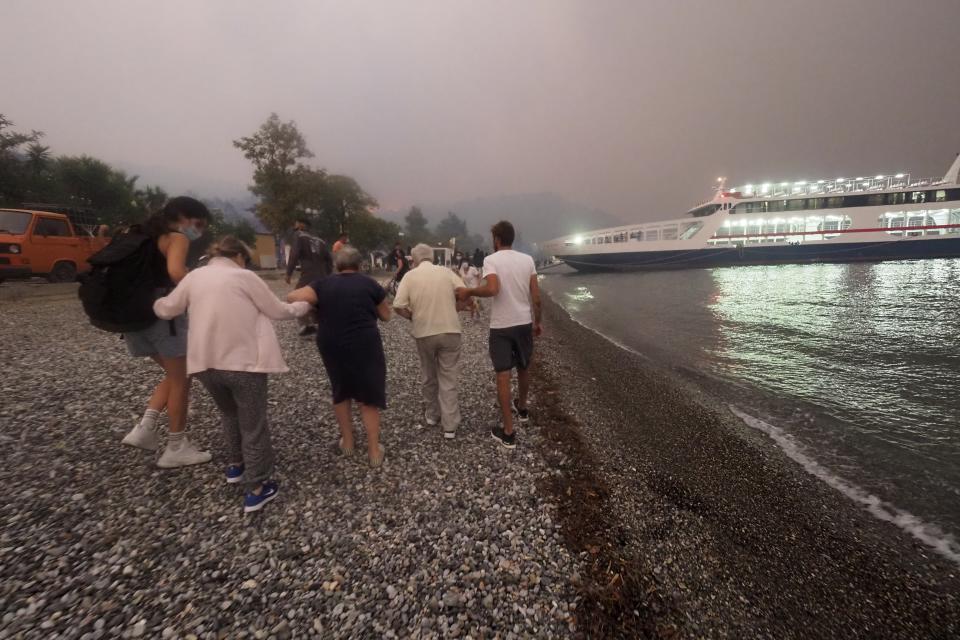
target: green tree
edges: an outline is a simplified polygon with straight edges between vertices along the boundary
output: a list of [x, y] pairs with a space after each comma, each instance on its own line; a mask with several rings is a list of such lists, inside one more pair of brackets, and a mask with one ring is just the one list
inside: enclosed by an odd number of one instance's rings
[[415, 244], [424, 242], [429, 244], [433, 242], [433, 238], [428, 226], [428, 222], [421, 209], [416, 206], [412, 206], [404, 219], [406, 236], [408, 244]]
[[401, 229], [398, 224], [384, 220], [369, 212], [364, 211], [350, 216], [348, 226], [351, 244], [364, 253], [377, 250], [388, 250], [398, 239]]
[[435, 235], [438, 243], [445, 245], [449, 245], [452, 239], [455, 242], [457, 247], [462, 249], [464, 243], [469, 236], [466, 223], [452, 212], [448, 212], [447, 216], [436, 224]]
[[208, 234], [211, 240], [215, 240], [225, 235], [232, 235], [251, 246], [252, 247], [256, 242], [256, 231], [250, 221], [244, 218], [227, 216], [222, 209], [216, 208], [211, 208], [211, 219]]
[[16, 206], [30, 197], [32, 182], [30, 173], [22, 159], [23, 153], [21, 148], [25, 145], [36, 144], [44, 136], [43, 132], [34, 130], [29, 133], [23, 133], [12, 130], [14, 123], [2, 114], [0, 114], [0, 204]]
[[57, 159], [53, 168], [55, 187], [49, 199], [65, 205], [89, 208], [97, 212], [102, 221], [111, 225], [131, 223], [140, 220], [144, 213], [137, 202], [135, 184], [138, 178], [127, 176], [125, 172], [113, 168], [103, 161], [85, 155], [76, 157], [62, 156]]
[[366, 216], [372, 216], [371, 210], [378, 205], [377, 200], [364, 191], [353, 177], [342, 175], [328, 175], [317, 191], [318, 198], [310, 202], [311, 206], [319, 211], [318, 222], [316, 232], [330, 241], [342, 232], [353, 233], [353, 219], [357, 218], [366, 223]]
[[256, 212], [259, 219], [269, 228], [278, 233], [290, 227], [303, 207], [303, 191], [314, 187], [318, 175], [323, 175], [322, 170], [311, 169], [300, 161], [314, 156], [307, 147], [306, 141], [293, 121], [283, 122], [275, 112], [269, 117], [253, 135], [234, 140], [233, 145], [242, 151], [244, 156], [254, 164], [253, 185], [249, 187], [250, 191], [261, 199]]

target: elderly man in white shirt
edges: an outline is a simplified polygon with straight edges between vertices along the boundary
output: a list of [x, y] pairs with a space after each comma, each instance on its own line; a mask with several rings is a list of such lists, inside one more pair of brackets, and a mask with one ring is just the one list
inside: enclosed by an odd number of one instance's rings
[[427, 244], [418, 244], [411, 251], [415, 266], [401, 281], [393, 304], [396, 313], [412, 321], [412, 334], [416, 340], [421, 364], [421, 378], [425, 407], [425, 418], [428, 425], [442, 424], [444, 437], [448, 439], [454, 438], [461, 419], [457, 395], [458, 364], [461, 344], [461, 330], [455, 289], [465, 286], [460, 277], [449, 269], [433, 264], [433, 249]]

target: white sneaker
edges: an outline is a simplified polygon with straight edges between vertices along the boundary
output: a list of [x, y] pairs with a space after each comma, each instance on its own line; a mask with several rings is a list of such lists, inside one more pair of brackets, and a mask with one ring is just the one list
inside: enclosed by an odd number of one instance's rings
[[159, 436], [156, 428], [146, 427], [139, 423], [122, 439], [122, 444], [143, 449], [150, 451], [156, 451], [159, 447]]
[[212, 459], [211, 453], [203, 451], [199, 451], [191, 441], [185, 436], [179, 447], [174, 448], [168, 445], [159, 459], [157, 463], [158, 467], [167, 469], [206, 463]]

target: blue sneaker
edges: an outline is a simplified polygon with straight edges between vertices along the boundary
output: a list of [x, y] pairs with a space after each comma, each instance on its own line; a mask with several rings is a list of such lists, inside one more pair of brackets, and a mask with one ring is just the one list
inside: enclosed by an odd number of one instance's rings
[[238, 465], [229, 465], [226, 470], [225, 475], [226, 482], [229, 484], [234, 484], [242, 481], [244, 470], [244, 464]]
[[248, 491], [244, 500], [244, 513], [250, 513], [260, 510], [264, 505], [272, 500], [278, 495], [279, 489], [278, 484], [273, 481], [267, 481], [262, 484], [262, 492], [258, 495]]

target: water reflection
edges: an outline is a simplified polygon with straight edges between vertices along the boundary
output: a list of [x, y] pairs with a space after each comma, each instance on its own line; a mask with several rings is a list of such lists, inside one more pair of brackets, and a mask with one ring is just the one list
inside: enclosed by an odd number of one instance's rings
[[776, 421], [834, 465], [892, 501], [915, 506], [918, 512], [960, 529], [960, 404], [956, 395], [960, 382], [960, 259], [842, 265], [785, 265], [654, 273], [573, 275], [545, 277], [544, 286], [580, 321], [626, 345], [672, 365], [681, 364], [733, 384], [726, 390], [732, 402], [753, 404], [753, 408]]

